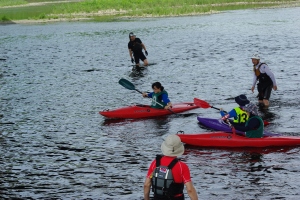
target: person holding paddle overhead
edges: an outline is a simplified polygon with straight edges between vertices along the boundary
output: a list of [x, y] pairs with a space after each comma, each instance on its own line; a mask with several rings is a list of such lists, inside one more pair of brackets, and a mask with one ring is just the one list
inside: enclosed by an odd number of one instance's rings
[[165, 140], [161, 145], [161, 150], [164, 155], [157, 155], [155, 160], [153, 160], [148, 170], [144, 184], [144, 200], [150, 200], [150, 191], [151, 185], [154, 196], [154, 200], [185, 200], [183, 191], [185, 186], [188, 194], [191, 200], [198, 200], [198, 196], [195, 188], [193, 184], [191, 179], [189, 167], [183, 162], [176, 158], [184, 153], [184, 147], [179, 136], [173, 134], [167, 136]]
[[252, 59], [253, 67], [253, 72], [254, 74], [252, 86], [251, 90], [254, 92], [256, 82], [260, 82], [257, 84], [258, 96], [259, 106], [264, 107], [262, 108], [267, 109], [269, 106], [269, 99], [271, 95], [272, 87], [276, 92], [277, 88], [276, 80], [274, 75], [271, 71], [266, 63], [261, 63], [260, 61], [260, 57], [258, 54], [254, 54], [251, 58]]
[[[148, 62], [146, 57], [147, 55], [148, 57], [148, 53], [145, 46], [139, 38], [136, 38], [136, 35], [132, 32], [130, 32], [129, 35], [129, 39], [128, 46], [129, 54], [131, 58], [132, 63], [136, 62], [136, 66], [139, 66], [139, 62], [140, 58], [144, 63], [144, 66], [147, 66], [148, 64]], [[142, 50], [144, 49], [146, 56], [145, 56]]]
[[264, 127], [264, 123], [261, 117], [258, 116], [258, 110], [256, 105], [252, 103], [246, 104], [243, 108], [247, 114], [249, 119], [246, 122], [244, 126], [239, 124], [232, 124], [236, 130], [242, 131], [245, 132], [246, 137], [253, 138], [259, 138], [263, 137]]
[[234, 98], [236, 103], [240, 106], [236, 107], [229, 112], [225, 114], [224, 110], [221, 107], [220, 109], [220, 113], [222, 117], [222, 120], [226, 121], [228, 119], [234, 117], [233, 124], [245, 124], [249, 117], [245, 111], [241, 108], [243, 107], [247, 104], [251, 103], [250, 102], [245, 95], [241, 94], [242, 95], [237, 96]]
[[153, 92], [147, 93], [142, 93], [142, 96], [145, 97], [152, 98], [151, 108], [164, 109], [170, 109], [172, 106], [172, 104], [168, 97], [168, 93], [164, 90], [164, 88], [161, 84], [160, 82], [156, 82], [152, 84], [152, 86]]

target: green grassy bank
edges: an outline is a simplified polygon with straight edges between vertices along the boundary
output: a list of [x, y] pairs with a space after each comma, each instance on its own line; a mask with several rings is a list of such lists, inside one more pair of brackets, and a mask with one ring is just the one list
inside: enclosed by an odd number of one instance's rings
[[0, 21], [31, 20], [46, 20], [65, 19], [69, 20], [76, 19], [86, 19], [102, 21], [107, 21], [118, 20], [131, 17], [155, 17], [170, 16], [193, 15], [229, 10], [270, 7], [279, 6], [300, 6], [300, 0], [284, 0], [280, 1], [276, 0], [268, 0], [264, 1], [258, 0], [181, 0], [69, 0], [26, 0], [0, 0]]

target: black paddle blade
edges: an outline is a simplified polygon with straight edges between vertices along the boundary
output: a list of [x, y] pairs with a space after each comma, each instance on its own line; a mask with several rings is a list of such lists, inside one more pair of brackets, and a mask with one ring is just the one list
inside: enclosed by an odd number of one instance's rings
[[126, 88], [130, 90], [135, 90], [135, 86], [129, 81], [123, 78], [122, 77], [119, 81], [119, 84]]

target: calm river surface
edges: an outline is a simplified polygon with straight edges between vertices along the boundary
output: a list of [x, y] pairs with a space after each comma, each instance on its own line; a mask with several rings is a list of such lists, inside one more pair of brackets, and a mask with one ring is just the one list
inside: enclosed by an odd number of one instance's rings
[[[168, 92], [172, 102], [192, 101], [196, 97], [206, 101], [212, 105], [229, 110], [236, 106], [233, 98], [242, 93], [246, 94], [250, 100], [256, 102], [256, 93], [250, 91], [252, 80], [252, 65], [250, 57], [254, 52], [260, 52], [263, 62], [267, 62], [276, 77], [278, 84], [278, 91], [272, 92], [270, 109], [260, 114], [272, 123], [265, 129], [286, 135], [299, 135], [300, 83], [299, 53], [300, 39], [300, 8], [271, 9], [236, 11], [204, 16], [144, 19], [134, 21], [105, 23], [81, 22], [28, 25], [10, 25], [0, 26], [0, 81], [1, 85], [0, 142], [0, 199], [16, 198], [49, 199], [143, 199], [143, 183], [149, 164], [160, 151], [160, 145], [166, 135], [176, 133], [181, 130], [187, 133], [198, 133], [211, 131], [197, 124], [197, 115], [218, 118], [220, 113], [213, 109], [198, 109], [190, 111], [192, 115], [179, 117], [173, 116], [156, 119], [134, 120], [108, 120], [99, 115], [98, 111], [134, 104], [149, 104], [151, 100], [142, 98], [139, 92], [128, 90], [117, 83], [121, 77], [132, 81], [138, 90], [151, 91], [151, 84], [156, 81], [160, 81]], [[219, 149], [197, 148], [187, 146], [182, 158], [190, 167], [192, 178], [200, 199], [300, 199], [300, 148], [234, 149]], [[133, 71], [127, 49], [128, 35], [132, 30], [145, 44], [149, 53], [148, 59], [151, 65], [142, 71]]]

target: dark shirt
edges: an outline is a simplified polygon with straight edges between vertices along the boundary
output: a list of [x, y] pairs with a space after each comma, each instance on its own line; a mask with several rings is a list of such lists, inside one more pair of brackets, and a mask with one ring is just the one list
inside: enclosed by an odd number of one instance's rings
[[142, 42], [139, 38], [135, 38], [135, 40], [133, 41], [129, 41], [128, 45], [128, 49], [132, 49], [130, 50], [133, 51], [135, 53], [141, 51], [142, 51], [142, 45], [141, 47]]

